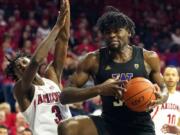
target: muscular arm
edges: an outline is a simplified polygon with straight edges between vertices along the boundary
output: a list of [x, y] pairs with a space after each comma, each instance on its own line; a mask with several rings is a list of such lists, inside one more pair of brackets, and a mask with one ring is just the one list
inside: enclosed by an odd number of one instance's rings
[[67, 103], [83, 101], [84, 100], [97, 96], [99, 93], [98, 91], [99, 87], [97, 86], [89, 88], [79, 88], [77, 87], [82, 87], [88, 80], [90, 76], [96, 72], [97, 72], [98, 68], [98, 61], [97, 54], [93, 53], [91, 53], [81, 62], [79, 64], [76, 71], [73, 75], [71, 79], [71, 85], [75, 87], [69, 87], [65, 88], [61, 94], [61, 101], [63, 104], [67, 104]]
[[61, 81], [61, 76], [64, 66], [65, 60], [67, 56], [68, 43], [69, 39], [70, 31], [70, 7], [69, 0], [66, 0], [67, 8], [67, 13], [64, 27], [61, 30], [58, 34], [56, 41], [54, 56], [54, 60], [52, 64], [48, 70], [48, 73], [47, 74], [49, 79], [53, 80], [55, 83], [59, 85]]
[[145, 60], [150, 67], [151, 69], [150, 75], [152, 79], [153, 82], [156, 83], [157, 83], [161, 90], [162, 100], [161, 98], [161, 103], [163, 103], [167, 101], [168, 97], [168, 90], [164, 82], [163, 77], [161, 73], [160, 62], [160, 60], [157, 54], [158, 53], [156, 53], [152, 51], [150, 51], [144, 50], [144, 56]]

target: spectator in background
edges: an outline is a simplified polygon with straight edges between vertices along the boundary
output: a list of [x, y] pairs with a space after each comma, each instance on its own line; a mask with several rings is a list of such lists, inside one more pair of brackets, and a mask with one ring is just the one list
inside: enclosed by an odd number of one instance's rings
[[75, 48], [78, 43], [78, 41], [76, 37], [75, 36], [75, 31], [72, 27], [70, 30], [70, 35], [69, 44], [71, 50], [72, 48], [73, 50], [74, 46]]
[[174, 44], [178, 44], [180, 47], [180, 27], [176, 27], [175, 30], [175, 32], [171, 34], [171, 37]]
[[0, 125], [7, 125], [6, 121], [6, 117], [5, 112], [1, 110], [0, 113]]
[[77, 55], [83, 55], [89, 52], [90, 52], [94, 51], [98, 49], [98, 48], [99, 47], [94, 44], [90, 42], [89, 38], [84, 38], [82, 41], [82, 43], [76, 46], [74, 50]]
[[38, 27], [37, 32], [37, 37], [41, 37], [39, 38], [43, 39], [47, 36], [50, 31], [50, 29], [48, 25], [48, 20], [44, 19], [43, 21], [42, 19], [42, 25]]
[[11, 135], [20, 135], [20, 134], [24, 129], [29, 127], [28, 123], [27, 122], [21, 112], [19, 112], [18, 114], [17, 112], [15, 123], [15, 125], [11, 127]]
[[0, 135], [8, 135], [8, 128], [2, 125], [0, 125]]
[[22, 50], [24, 53], [28, 54], [32, 54], [32, 48], [33, 50], [32, 45], [32, 41], [30, 40], [25, 40]]
[[0, 10], [0, 45], [2, 43], [3, 37], [4, 32], [5, 33], [7, 25], [6, 21], [4, 19], [4, 11], [2, 10]]
[[11, 112], [11, 106], [7, 103], [3, 102], [5, 103], [1, 103], [0, 106], [0, 111], [4, 112], [5, 114], [5, 123], [8, 128], [10, 128], [14, 126], [15, 124], [16, 118], [16, 114]]

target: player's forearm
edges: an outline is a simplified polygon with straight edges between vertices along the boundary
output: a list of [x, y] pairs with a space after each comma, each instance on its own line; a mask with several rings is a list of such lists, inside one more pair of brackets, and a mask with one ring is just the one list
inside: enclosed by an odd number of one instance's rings
[[68, 45], [68, 41], [63, 40], [61, 39], [57, 39], [55, 49], [54, 55], [54, 59], [53, 63], [54, 69], [55, 69], [58, 76], [58, 78], [59, 78], [63, 70], [65, 62], [67, 55]]
[[72, 87], [68, 87], [63, 90], [61, 94], [60, 100], [62, 104], [68, 104], [76, 102], [78, 102], [86, 100], [90, 98], [92, 98], [98, 95], [99, 95], [99, 90], [100, 92], [98, 85], [90, 88], [80, 88]]
[[60, 27], [59, 27], [55, 25], [51, 31], [48, 35], [40, 44], [36, 50], [33, 56], [33, 58], [36, 62], [40, 63], [43, 62], [44, 58], [47, 57], [49, 51], [55, 42], [55, 38], [56, 38], [60, 30]]
[[65, 24], [64, 27], [64, 37], [61, 38], [65, 38], [63, 39], [68, 41], [70, 36], [70, 5], [69, 0], [67, 0], [67, 13], [68, 11], [66, 18]]
[[67, 41], [69, 41], [70, 33], [70, 12], [69, 1], [68, 4], [66, 5], [68, 5], [66, 18], [64, 26], [60, 32], [59, 33], [56, 39], [60, 39], [61, 40], [69, 42]]

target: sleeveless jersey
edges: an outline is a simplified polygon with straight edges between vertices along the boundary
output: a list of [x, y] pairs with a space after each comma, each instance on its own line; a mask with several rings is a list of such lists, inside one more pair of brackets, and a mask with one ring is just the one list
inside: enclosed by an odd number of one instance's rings
[[[95, 84], [99, 84], [104, 82], [105, 81], [110, 78], [116, 78], [116, 76], [120, 76], [119, 79], [122, 80], [129, 80], [135, 77], [143, 77], [148, 79], [149, 77], [146, 71], [144, 63], [143, 49], [135, 46], [132, 46], [133, 50], [132, 55], [132, 59], [125, 63], [116, 63], [110, 58], [110, 54], [109, 53], [108, 48], [103, 48], [99, 50], [100, 59], [99, 60], [99, 68], [98, 73], [94, 76]], [[106, 120], [115, 125], [118, 125], [126, 123], [130, 123], [134, 121], [148, 118], [148, 120], [151, 120], [150, 113], [148, 112], [143, 112], [137, 113], [139, 112], [134, 112], [127, 108], [122, 102], [123, 101], [119, 101], [113, 96], [101, 96], [102, 102], [102, 115]]]
[[152, 118], [155, 124], [155, 130], [157, 135], [172, 135], [174, 134], [170, 134], [168, 133], [164, 134], [161, 130], [164, 124], [175, 125], [177, 126], [178, 122], [178, 120], [180, 117], [180, 104], [179, 100], [180, 96], [180, 92], [177, 92], [177, 91], [172, 94], [170, 94], [168, 99], [167, 102], [161, 105], [157, 106], [154, 110], [151, 115], [152, 115]]
[[33, 133], [33, 135], [57, 135], [57, 127], [61, 120], [72, 117], [69, 109], [67, 106], [61, 104], [60, 101], [60, 93], [61, 93], [60, 89], [57, 84], [50, 80], [43, 77], [44, 85], [35, 85], [35, 90], [33, 99], [30, 105], [25, 112], [22, 112], [28, 122]]

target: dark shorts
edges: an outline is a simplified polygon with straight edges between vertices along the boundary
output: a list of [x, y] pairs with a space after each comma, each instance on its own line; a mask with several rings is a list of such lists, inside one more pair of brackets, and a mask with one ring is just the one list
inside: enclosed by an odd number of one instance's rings
[[112, 124], [110, 123], [101, 116], [93, 116], [91, 115], [90, 117], [93, 121], [97, 129], [99, 135], [155, 135], [154, 126], [153, 122], [150, 120], [146, 121], [148, 120], [142, 122], [136, 121], [133, 122], [129, 124], [130, 123], [124, 124], [126, 123], [122, 124]]

